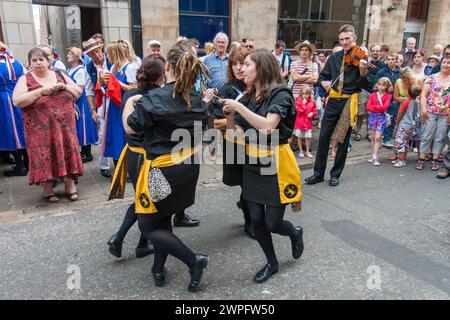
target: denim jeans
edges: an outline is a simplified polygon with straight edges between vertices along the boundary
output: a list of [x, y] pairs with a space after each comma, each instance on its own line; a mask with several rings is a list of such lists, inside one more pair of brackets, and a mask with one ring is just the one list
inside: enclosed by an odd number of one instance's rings
[[391, 126], [385, 128], [384, 134], [383, 143], [389, 143], [391, 139], [393, 134], [393, 130], [395, 125], [395, 119], [397, 116], [399, 108], [399, 104], [395, 102], [394, 102], [390, 104], [388, 109], [387, 112], [390, 116], [391, 120]]

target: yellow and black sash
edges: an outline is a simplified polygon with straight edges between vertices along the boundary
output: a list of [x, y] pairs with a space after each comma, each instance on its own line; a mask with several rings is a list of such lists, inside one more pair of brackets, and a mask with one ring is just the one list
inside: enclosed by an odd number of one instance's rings
[[146, 159], [141, 168], [140, 171], [136, 187], [136, 214], [153, 214], [158, 212], [157, 208], [152, 201], [150, 196], [149, 185], [149, 173], [152, 168], [161, 168], [170, 167], [181, 163], [190, 157], [197, 152], [197, 148], [191, 148], [187, 149], [184, 149], [176, 153], [170, 153], [162, 155], [153, 160]]
[[127, 144], [123, 149], [120, 157], [118, 162], [116, 166], [111, 185], [110, 190], [108, 201], [115, 199], [123, 199], [124, 197], [126, 184], [127, 174], [127, 159], [130, 151], [144, 155], [145, 155], [145, 151], [143, 147], [132, 147]]
[[358, 108], [358, 93], [354, 93], [350, 95], [341, 93], [340, 95], [333, 87], [330, 91], [329, 97], [333, 99], [348, 99], [341, 114], [340, 118], [337, 124], [335, 131], [335, 137], [340, 143], [344, 143], [347, 132], [349, 128], [355, 126], [356, 124]]
[[[263, 158], [275, 156], [278, 184], [281, 204], [291, 204], [294, 212], [297, 212], [301, 210], [302, 191], [301, 178], [301, 174], [293, 152], [289, 144], [285, 144], [277, 145], [273, 151], [270, 147], [263, 147], [252, 144], [246, 144], [246, 153], [249, 157], [256, 158]], [[245, 143], [242, 137], [238, 137], [234, 139], [225, 134], [225, 139], [241, 144]]]
[[[151, 214], [159, 212], [151, 200], [148, 183], [149, 179], [149, 173], [152, 168], [161, 168], [173, 166], [181, 163], [197, 152], [197, 148], [189, 148], [187, 149], [183, 149], [176, 153], [170, 153], [162, 155], [153, 160], [146, 159], [141, 167], [136, 187], [136, 213], [141, 214]], [[123, 199], [125, 191], [127, 172], [127, 162], [126, 160], [130, 151], [146, 155], [144, 148], [140, 147], [133, 147], [126, 145], [123, 150], [117, 164], [110, 190], [110, 194], [108, 200], [119, 199]]]

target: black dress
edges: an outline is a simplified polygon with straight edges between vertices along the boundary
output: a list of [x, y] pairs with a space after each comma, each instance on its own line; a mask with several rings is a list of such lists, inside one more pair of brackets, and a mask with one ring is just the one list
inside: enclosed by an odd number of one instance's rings
[[[245, 155], [244, 153], [245, 149], [241, 146], [228, 141], [224, 139], [224, 133], [223, 131], [222, 144], [223, 166], [223, 178], [222, 180], [225, 185], [234, 186], [242, 185], [242, 177], [243, 165], [245, 161]], [[234, 83], [227, 83], [220, 88], [218, 92], [218, 97], [225, 99], [236, 99], [245, 89], [245, 83], [242, 81], [238, 81]], [[216, 119], [224, 119], [225, 117], [222, 110], [223, 105], [216, 103], [212, 103], [213, 109], [213, 117]], [[227, 150], [233, 150], [233, 154], [227, 153]]]
[[[201, 128], [208, 122], [208, 114], [206, 106], [197, 92], [193, 89], [190, 96], [191, 108], [186, 104], [182, 96], [178, 94], [173, 99], [173, 91], [174, 83], [170, 83], [162, 88], [152, 90], [143, 96], [137, 103], [134, 111], [127, 120], [128, 125], [136, 132], [144, 132], [144, 148], [148, 159], [153, 160], [162, 155], [170, 153], [176, 147], [192, 147], [202, 142]], [[170, 215], [181, 211], [193, 205], [195, 201], [195, 194], [199, 171], [199, 161], [194, 160], [195, 154], [189, 163], [184, 163], [160, 169], [170, 185], [172, 192], [167, 198], [155, 204], [159, 214]], [[172, 140], [172, 133], [178, 129], [183, 129], [187, 139]], [[195, 125], [199, 128], [199, 135], [194, 137], [194, 122], [199, 122]]]
[[[260, 204], [275, 206], [285, 206], [280, 202], [280, 197], [277, 174], [268, 174], [264, 171], [271, 166], [271, 159], [267, 158], [255, 163], [247, 161], [243, 168], [243, 198], [248, 201]], [[279, 144], [287, 144], [289, 139], [292, 135], [294, 127], [296, 115], [295, 102], [291, 91], [283, 85], [272, 90], [268, 98], [258, 104], [253, 99], [246, 104], [250, 110], [259, 115], [266, 117], [268, 113], [275, 113], [281, 115], [281, 120], [277, 127], [279, 134]], [[248, 130], [252, 129], [257, 130], [238, 114], [236, 114], [236, 124], [241, 126], [248, 134]], [[253, 144], [257, 144], [263, 148], [271, 145], [271, 135], [263, 142], [258, 140], [254, 141], [246, 141]]]

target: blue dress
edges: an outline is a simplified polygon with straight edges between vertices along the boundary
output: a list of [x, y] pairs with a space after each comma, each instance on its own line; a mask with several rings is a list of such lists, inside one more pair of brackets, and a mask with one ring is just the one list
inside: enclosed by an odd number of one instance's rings
[[[126, 144], [126, 137], [125, 132], [122, 121], [122, 113], [121, 106], [118, 106], [111, 100], [107, 109], [105, 109], [105, 124], [103, 136], [104, 150], [103, 157], [111, 157], [115, 160], [119, 159], [122, 151]], [[129, 84], [127, 78], [125, 71], [130, 65], [128, 62], [122, 69], [122, 75], [117, 72], [113, 74], [117, 79], [119, 81], [125, 84]], [[124, 92], [122, 89], [121, 92], [123, 98]]]
[[0, 55], [0, 150], [9, 151], [13, 151], [25, 148], [25, 141], [24, 128], [21, 110], [13, 105], [12, 98], [13, 91], [18, 79], [25, 73], [22, 65], [18, 60], [12, 60], [12, 66], [15, 72], [16, 80], [10, 79], [11, 78], [8, 71], [7, 63], [3, 55]]
[[[79, 118], [76, 122], [77, 133], [78, 139], [80, 146], [85, 146], [95, 144], [98, 139], [98, 134], [97, 127], [95, 123], [92, 118], [92, 114], [85, 90], [84, 89], [81, 97], [75, 102], [80, 112]], [[75, 83], [78, 85], [85, 85], [85, 83], [77, 83], [76, 79], [76, 75], [80, 72], [80, 73], [84, 72], [86, 77], [87, 74], [83, 66], [79, 66], [74, 69], [68, 69], [67, 72]]]

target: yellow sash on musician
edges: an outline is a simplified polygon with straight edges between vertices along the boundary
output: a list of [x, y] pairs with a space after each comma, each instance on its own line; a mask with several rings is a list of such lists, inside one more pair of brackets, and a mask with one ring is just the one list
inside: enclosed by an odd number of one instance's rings
[[350, 95], [342, 93], [340, 94], [334, 89], [332, 87], [329, 93], [329, 98], [338, 99], [346, 99], [350, 98], [350, 126], [352, 127], [356, 125], [357, 116], [358, 108], [358, 93], [354, 93]]
[[118, 162], [116, 166], [111, 185], [110, 190], [108, 201], [115, 199], [123, 199], [124, 197], [126, 184], [127, 174], [127, 158], [130, 151], [141, 154], [145, 155], [145, 151], [143, 147], [132, 147], [127, 144], [123, 149]]
[[197, 148], [189, 148], [187, 149], [183, 149], [176, 153], [172, 153], [164, 154], [160, 156], [153, 160], [145, 160], [140, 170], [136, 188], [136, 214], [153, 214], [159, 212], [151, 199], [149, 189], [149, 173], [152, 168], [163, 168], [173, 166], [181, 163], [190, 157], [197, 152]]

